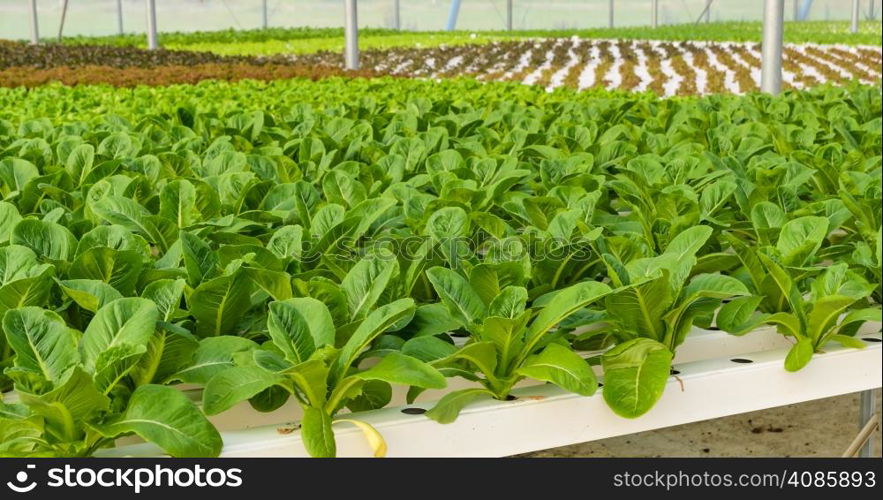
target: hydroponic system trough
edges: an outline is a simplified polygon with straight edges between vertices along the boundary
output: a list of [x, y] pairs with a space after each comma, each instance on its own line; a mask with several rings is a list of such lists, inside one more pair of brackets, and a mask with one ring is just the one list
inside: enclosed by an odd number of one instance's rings
[[[402, 392], [396, 395], [388, 408], [358, 414], [359, 419], [369, 423], [385, 437], [389, 457], [502, 457], [579, 443], [862, 391], [864, 407], [856, 429], [861, 429], [873, 416], [873, 389], [881, 387], [881, 337], [879, 324], [869, 325], [858, 335], [868, 348], [860, 350], [832, 348], [798, 375], [780, 369], [791, 343], [769, 328], [739, 338], [717, 331], [696, 331], [680, 349], [673, 366], [677, 373], [668, 380], [665, 396], [645, 418], [634, 420], [623, 419], [611, 413], [599, 394], [587, 399], [552, 386], [528, 382], [513, 392], [513, 401], [484, 400], [465, 410], [453, 424], [440, 425], [422, 415], [445, 392], [433, 391], [412, 404], [406, 404]], [[299, 409], [293, 404], [271, 413], [257, 413], [247, 405], [242, 405], [212, 420], [224, 438], [223, 457], [307, 457], [298, 428]], [[369, 457], [374, 451], [359, 428], [342, 422], [334, 427], [339, 457]], [[100, 456], [159, 456], [163, 452], [150, 444], [129, 444], [104, 452]], [[870, 456], [868, 446], [862, 446], [862, 456]]]

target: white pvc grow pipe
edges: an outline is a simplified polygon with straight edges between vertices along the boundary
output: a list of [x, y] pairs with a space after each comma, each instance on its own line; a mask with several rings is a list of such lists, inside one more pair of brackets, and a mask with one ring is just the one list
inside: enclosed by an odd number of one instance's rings
[[[686, 342], [679, 347], [673, 362], [677, 364], [689, 363], [713, 357], [732, 357], [751, 352], [772, 350], [791, 346], [790, 342], [771, 326], [762, 326], [747, 335], [735, 336], [719, 330], [707, 330], [694, 327], [688, 335]], [[300, 411], [296, 404], [268, 413], [256, 412], [245, 402], [227, 412], [209, 418], [220, 429], [236, 429], [243, 419], [253, 424], [264, 425], [283, 422], [300, 416]], [[443, 390], [427, 390], [418, 397], [418, 401], [432, 401], [441, 397], [447, 392], [472, 386], [467, 380], [459, 378], [448, 379], [448, 387]], [[188, 383], [175, 386], [187, 394], [194, 401], [201, 401], [201, 389]], [[390, 405], [405, 405], [406, 390], [401, 387], [395, 387]], [[13, 391], [2, 395], [5, 402], [18, 402], [18, 395]], [[519, 387], [538, 385], [536, 381], [526, 379], [519, 383]], [[589, 357], [601, 351], [582, 351], [578, 353], [583, 357]], [[456, 337], [453, 343], [458, 346], [464, 345], [468, 339]], [[597, 366], [593, 368], [598, 375], [602, 373], [601, 368]], [[366, 362], [363, 367], [369, 366], [370, 362]]]
[[[359, 413], [355, 417], [374, 426], [385, 438], [391, 456], [505, 456], [611, 437], [877, 388], [881, 386], [880, 333], [858, 335], [867, 341], [865, 350], [830, 345], [797, 374], [783, 370], [783, 361], [790, 347], [784, 346], [747, 353], [732, 354], [733, 345], [716, 353], [714, 358], [675, 363], [680, 375], [670, 378], [664, 396], [647, 415], [636, 419], [624, 419], [612, 413], [599, 393], [591, 397], [580, 397], [546, 384], [521, 387], [512, 392], [518, 398], [513, 401], [482, 400], [468, 406], [454, 423], [442, 425], [400, 406]], [[293, 414], [269, 424], [248, 418], [256, 412], [239, 407], [227, 412], [236, 416], [236, 427], [232, 429], [217, 421], [225, 443], [222, 457], [273, 457], [306, 456]], [[339, 456], [371, 456], [361, 431], [345, 425], [334, 425]], [[134, 444], [100, 452], [104, 456], [141, 456], [162, 454], [151, 444]], [[406, 408], [431, 408], [434, 402], [420, 402]], [[711, 334], [703, 347], [707, 349], [716, 345]], [[693, 341], [689, 338], [678, 353], [683, 353]]]
[[[708, 331], [697, 329], [690, 333], [688, 340], [678, 350], [673, 364], [679, 365], [716, 357], [737, 357], [746, 353], [779, 349], [789, 347], [790, 343], [772, 327], [762, 327], [749, 335], [735, 336], [718, 331]], [[263, 413], [253, 410], [248, 403], [243, 403], [221, 414], [209, 418], [220, 431], [231, 431], [240, 430], [244, 422], [248, 422], [248, 427], [279, 424], [301, 418], [301, 409], [293, 400], [274, 412]], [[416, 401], [429, 404], [439, 399], [449, 392], [460, 389], [474, 387], [474, 383], [461, 378], [450, 378], [445, 389], [423, 391]], [[406, 388], [394, 386], [390, 406], [402, 406], [406, 404]], [[524, 379], [515, 387], [520, 388], [540, 385], [536, 380]], [[195, 389], [187, 392], [193, 401], [197, 402], [201, 401], [201, 390]], [[602, 369], [597, 366], [593, 368], [598, 376], [602, 375]], [[582, 352], [584, 357], [597, 353]]]

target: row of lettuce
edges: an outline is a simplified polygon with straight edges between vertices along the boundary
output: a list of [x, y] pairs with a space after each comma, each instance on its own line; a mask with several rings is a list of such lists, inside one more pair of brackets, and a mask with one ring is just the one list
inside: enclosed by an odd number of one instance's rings
[[[665, 389], [675, 352], [694, 328], [717, 328], [740, 336], [768, 323], [794, 341], [783, 368], [797, 372], [830, 343], [861, 348], [856, 332], [865, 321], [881, 321], [881, 90], [877, 87], [823, 88], [774, 98], [760, 95], [661, 100], [646, 96], [589, 95], [474, 82], [330, 81], [220, 84], [133, 90], [83, 87], [1, 91], [0, 100], [24, 104], [0, 114], [0, 361], [4, 399], [0, 404], [0, 456], [85, 456], [112, 445], [117, 437], [136, 434], [175, 456], [214, 456], [222, 450], [221, 437], [207, 418], [247, 400], [257, 411], [274, 411], [293, 398], [302, 407], [301, 436], [310, 455], [335, 455], [333, 424], [340, 412], [375, 409], [390, 403], [393, 385], [408, 386], [409, 401], [426, 389], [444, 388], [448, 377], [466, 378], [473, 386], [445, 394], [425, 415], [443, 424], [454, 421], [462, 408], [481, 398], [507, 399], [515, 383], [528, 377], [589, 397], [599, 388], [592, 365], [604, 368], [603, 398], [617, 415], [634, 419], [650, 410]], [[173, 386], [180, 382], [204, 387], [201, 407]]]
[[[583, 38], [680, 41], [761, 42], [762, 23], [739, 21], [696, 24], [671, 24], [648, 30], [646, 26], [613, 28], [497, 31], [460, 31], [412, 32], [390, 29], [366, 28], [360, 30], [360, 49], [420, 46], [455, 45], [481, 43], [492, 40], [529, 38], [570, 37], [575, 36]], [[340, 28], [286, 28], [272, 28], [182, 32], [164, 32], [159, 34], [159, 45], [176, 50], [205, 50], [226, 54], [258, 54], [305, 53], [323, 51], [342, 52], [344, 47], [344, 30]], [[816, 21], [786, 22], [783, 35], [785, 43], [807, 43], [853, 45], [871, 45], [880, 44], [881, 24], [873, 20], [860, 21], [858, 33], [851, 33], [849, 21]], [[146, 47], [146, 38], [142, 33], [125, 35], [64, 37], [63, 43], [73, 45], [108, 45], [122, 47]]]
[[148, 50], [131, 47], [120, 47], [101, 45], [84, 45], [70, 46], [54, 43], [34, 45], [0, 39], [0, 87], [38, 87], [47, 83], [58, 82], [66, 85], [105, 84], [122, 87], [171, 85], [176, 84], [192, 84], [205, 80], [239, 81], [244, 79], [267, 80], [298, 78], [318, 79], [332, 76], [369, 77], [375, 73], [366, 70], [344, 71], [342, 67], [330, 64], [319, 66], [295, 62], [285, 55], [256, 56], [222, 56], [210, 52], [179, 50]]

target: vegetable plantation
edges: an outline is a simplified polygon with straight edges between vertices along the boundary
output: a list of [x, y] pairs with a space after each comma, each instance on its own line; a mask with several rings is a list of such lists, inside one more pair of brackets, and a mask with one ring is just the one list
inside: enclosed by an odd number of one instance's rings
[[[590, 40], [573, 37], [426, 49], [393, 49], [368, 53], [364, 68], [380, 73], [434, 78], [467, 75], [483, 80], [519, 81], [551, 88], [565, 86], [583, 89], [598, 87], [636, 91], [650, 90], [663, 96], [729, 92], [738, 94], [758, 90], [760, 83], [760, 46], [756, 44], [614, 40]], [[881, 48], [872, 46], [824, 46], [804, 44], [785, 46], [783, 78], [787, 88], [802, 89], [823, 83], [858, 80], [872, 85], [881, 79]], [[295, 60], [317, 64], [325, 62], [315, 56], [300, 56]]]
[[[395, 49], [366, 53], [366, 76], [389, 74], [432, 78], [352, 78], [286, 73], [278, 77], [172, 85], [150, 72], [113, 85], [42, 85], [26, 89], [19, 80], [0, 90], [0, 456], [91, 456], [133, 434], [173, 456], [218, 456], [224, 443], [211, 418], [244, 404], [269, 413], [294, 400], [302, 411], [298, 427], [309, 455], [335, 456], [334, 422], [358, 425], [380, 456], [384, 439], [358, 414], [390, 404], [394, 387], [413, 401], [428, 389], [442, 389], [456, 377], [467, 384], [435, 401], [425, 416], [444, 426], [481, 399], [507, 400], [514, 386], [527, 378], [587, 397], [603, 397], [610, 411], [623, 418], [641, 418], [662, 398], [678, 348], [701, 328], [748, 336], [767, 324], [793, 343], [781, 369], [797, 373], [832, 345], [864, 348], [856, 333], [865, 322], [881, 322], [881, 197], [881, 47], [793, 46], [786, 48], [787, 91], [777, 97], [756, 93], [754, 44], [659, 43], [561, 38], [426, 49]], [[231, 80], [229, 66], [316, 69], [328, 54], [265, 58], [161, 51], [133, 67], [113, 54], [140, 57], [138, 48], [29, 47], [0, 44], [0, 73], [37, 66], [62, 72], [98, 65], [132, 72], [195, 64], [221, 65], [208, 79]], [[199, 401], [189, 399], [180, 388], [201, 389]], [[29, 60], [26, 49], [50, 52]]]

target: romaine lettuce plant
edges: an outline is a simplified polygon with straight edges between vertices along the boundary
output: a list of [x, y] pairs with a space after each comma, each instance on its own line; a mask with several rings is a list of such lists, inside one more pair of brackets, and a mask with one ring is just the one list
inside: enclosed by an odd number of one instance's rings
[[89, 456], [99, 449], [112, 445], [115, 438], [132, 434], [154, 443], [172, 456], [217, 456], [222, 448], [220, 435], [197, 407], [180, 390], [150, 383], [153, 375], [159, 367], [170, 362], [154, 349], [163, 327], [158, 309], [152, 301], [141, 298], [119, 298], [100, 308], [82, 333], [69, 327], [57, 313], [37, 307], [29, 306], [6, 311], [2, 323], [7, 341], [15, 353], [14, 363], [4, 371], [14, 381], [18, 396], [18, 402], [0, 402], [0, 456]]
[[[55, 268], [52, 264], [40, 263], [32, 250], [26, 247], [18, 245], [11, 245], [0, 248], [0, 318], [6, 311], [25, 306], [43, 306], [48, 302], [50, 295]], [[6, 340], [4, 336], [0, 335], [0, 373], [3, 369], [12, 365], [13, 359], [13, 352], [12, 347]], [[13, 209], [7, 210], [8, 204], [0, 201], [0, 218], [16, 217], [19, 213]], [[0, 374], [0, 393], [12, 389], [12, 380], [5, 376]]]
[[620, 288], [605, 298], [604, 314], [598, 317], [601, 326], [586, 333], [582, 337], [609, 334], [618, 339], [617, 345], [603, 354], [600, 359], [604, 370], [604, 398], [613, 411], [624, 417], [633, 418], [648, 412], [662, 395], [670, 373], [671, 363], [677, 348], [684, 340], [695, 323], [710, 325], [714, 312], [721, 304], [722, 299], [750, 295], [748, 289], [737, 279], [719, 274], [700, 274], [690, 277], [698, 253], [713, 232], [709, 226], [695, 226], [680, 233], [669, 242], [664, 252], [657, 256], [634, 259], [624, 264], [616, 255], [604, 254], [612, 283]]
[[785, 360], [785, 370], [798, 371], [809, 362], [814, 353], [820, 352], [832, 340], [848, 347], [863, 348], [865, 344], [853, 337], [862, 323], [870, 321], [881, 322], [881, 308], [869, 306], [865, 300], [873, 293], [874, 287], [843, 263], [829, 266], [813, 280], [808, 294], [803, 295], [786, 267], [770, 257], [760, 253], [760, 259], [788, 306], [787, 311], [758, 314], [754, 312], [760, 297], [744, 297], [728, 304], [721, 309], [718, 322], [721, 327], [736, 332], [746, 332], [763, 323], [775, 325], [780, 333], [793, 338], [795, 342]]
[[765, 323], [776, 325], [779, 332], [794, 339], [795, 343], [786, 359], [785, 366], [788, 371], [797, 371], [808, 363], [813, 353], [818, 352], [831, 340], [847, 346], [861, 348], [865, 344], [853, 338], [856, 329], [865, 321], [880, 321], [880, 309], [869, 305], [866, 300], [877, 288], [844, 263], [822, 266], [818, 264], [816, 255], [828, 235], [829, 218], [816, 216], [804, 216], [783, 223], [774, 246], [750, 247], [731, 235], [725, 235], [743, 264], [746, 279], [756, 295], [739, 298], [722, 307], [717, 319], [718, 326], [732, 333], [744, 334]]
[[205, 386], [203, 398], [206, 414], [215, 414], [230, 408], [237, 403], [254, 397], [271, 388], [277, 387], [294, 396], [303, 410], [300, 426], [304, 447], [314, 457], [333, 457], [337, 453], [332, 426], [335, 422], [352, 422], [364, 430], [379, 456], [385, 454], [385, 445], [376, 430], [365, 422], [348, 418], [336, 418], [339, 411], [359, 398], [375, 381], [427, 388], [443, 388], [446, 384], [444, 377], [433, 367], [413, 357], [394, 352], [384, 356], [374, 365], [364, 369], [359, 367], [360, 356], [373, 340], [395, 324], [414, 314], [414, 304], [412, 299], [400, 299], [380, 307], [368, 314], [340, 349], [334, 347], [336, 331], [328, 308], [320, 301], [307, 297], [271, 302], [267, 324], [271, 342], [261, 347], [241, 351], [231, 356], [234, 365], [213, 375]]
[[[590, 366], [561, 339], [549, 334], [563, 319], [609, 294], [612, 290], [603, 283], [591, 281], [576, 284], [555, 292], [545, 300], [542, 307], [527, 308], [528, 293], [524, 287], [510, 285], [499, 289], [499, 284], [483, 280], [479, 286], [499, 290], [496, 294], [483, 293], [459, 273], [446, 268], [436, 267], [427, 270], [427, 275], [441, 300], [458, 325], [470, 332], [470, 341], [456, 352], [433, 362], [434, 367], [450, 368], [465, 364], [468, 369], [481, 375], [477, 379], [481, 386], [446, 393], [426, 415], [442, 424], [454, 421], [463, 407], [482, 395], [505, 401], [516, 383], [526, 377], [552, 383], [566, 390], [587, 396], [592, 395], [597, 388], [597, 382]], [[409, 349], [407, 342], [402, 349]]]
[[[196, 94], [186, 86], [115, 90], [104, 87], [0, 89], [0, 315], [11, 319], [0, 323], [0, 392], [15, 387], [19, 394], [4, 395], [0, 442], [7, 454], [87, 454], [109, 443], [125, 411], [143, 411], [141, 393], [174, 394], [161, 385], [179, 382], [206, 386], [206, 408], [216, 412], [245, 399], [260, 412], [277, 409], [293, 395], [305, 407], [304, 436], [312, 454], [333, 454], [329, 430], [343, 408], [359, 412], [391, 402], [391, 382], [411, 385], [409, 397], [440, 383], [439, 374], [473, 379], [475, 388], [452, 395], [428, 415], [448, 422], [473, 397], [505, 398], [521, 377], [550, 381], [582, 395], [595, 390], [591, 370], [572, 350], [613, 349], [594, 359], [606, 368], [605, 397], [617, 412], [631, 417], [649, 410], [664, 388], [673, 355], [694, 324], [744, 334], [768, 320], [797, 343], [787, 365], [795, 369], [831, 341], [859, 345], [852, 335], [862, 320], [878, 318], [881, 287], [880, 91], [871, 85], [821, 89], [758, 100], [731, 96], [668, 100], [567, 92], [545, 93], [532, 87], [451, 82], [443, 85], [406, 80], [204, 83]], [[112, 345], [93, 362], [80, 347], [119, 301], [154, 305], [158, 319], [150, 335]], [[64, 368], [77, 359], [78, 368], [45, 371], [34, 363], [20, 325], [37, 307], [48, 338], [61, 339], [45, 352], [67, 353], [73, 336], [77, 354], [58, 354]], [[75, 429], [45, 403], [75, 385], [78, 395], [100, 394], [87, 412], [68, 400]], [[205, 430], [205, 447], [164, 443], [170, 454], [214, 454], [216, 443]], [[104, 390], [116, 371], [122, 374], [106, 395]]]
[[[402, 282], [396, 257], [382, 249], [360, 259], [342, 275], [339, 283], [332, 279], [322, 276], [315, 276], [308, 280], [294, 278], [294, 288], [298, 295], [316, 298], [327, 306], [336, 327], [334, 345], [339, 347], [346, 343], [355, 330], [370, 312], [374, 311], [377, 307], [399, 297], [408, 295], [401, 293]], [[343, 269], [344, 264], [339, 262], [338, 266]]]
[[[749, 245], [733, 234], [724, 233], [723, 237], [728, 242], [739, 259], [742, 266], [733, 273], [743, 281], [760, 301], [755, 301], [761, 311], [768, 313], [790, 311], [790, 304], [774, 276], [764, 264], [762, 254], [775, 254], [781, 265], [790, 270], [794, 285], [804, 289], [803, 285], [822, 269], [817, 263], [818, 259], [817, 254], [828, 234], [829, 221], [826, 217], [808, 216], [796, 218], [786, 222], [770, 222], [774, 209], [770, 208], [766, 211], [768, 224], [778, 229], [763, 237], [768, 244], [757, 246]], [[744, 303], [750, 299], [742, 299]]]
[[[852, 176], [852, 178], [844, 176], [849, 182], [843, 182], [841, 189], [841, 195], [843, 202], [852, 216], [851, 227], [847, 226], [853, 233], [853, 237], [848, 241], [854, 244], [845, 246], [850, 252], [848, 257], [857, 268], [862, 270], [869, 282], [876, 285], [873, 296], [877, 303], [883, 303], [883, 226], [883, 208], [881, 208], [881, 190], [878, 167], [877, 175]], [[864, 196], [856, 196], [854, 192], [863, 192]]]

